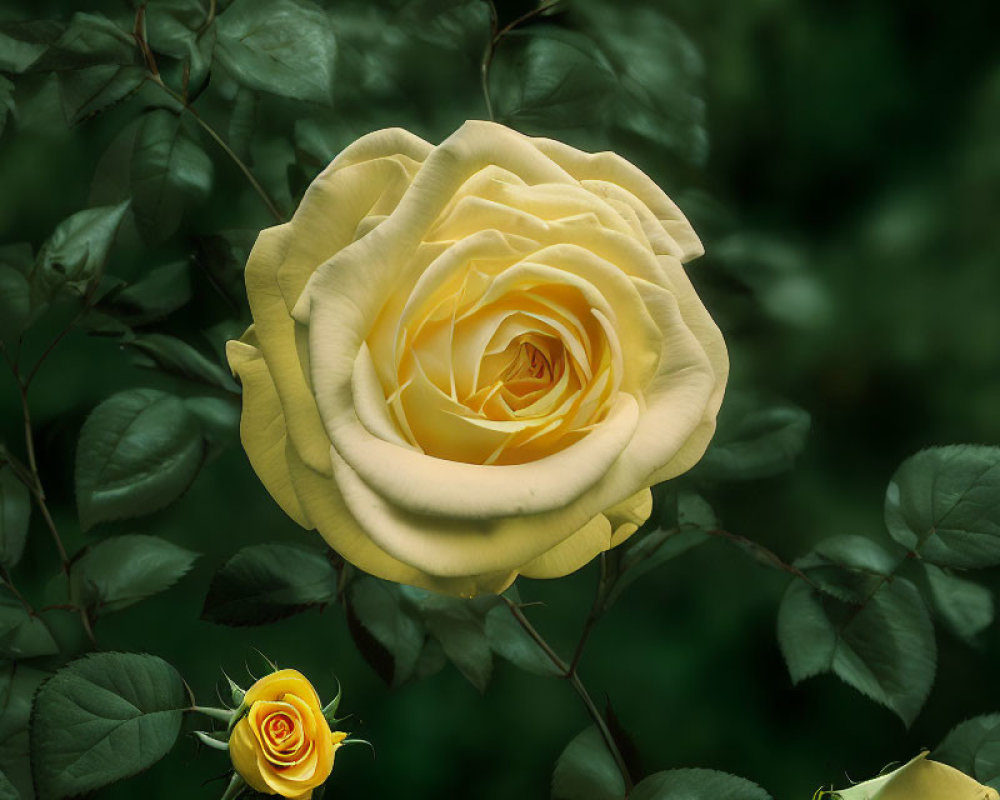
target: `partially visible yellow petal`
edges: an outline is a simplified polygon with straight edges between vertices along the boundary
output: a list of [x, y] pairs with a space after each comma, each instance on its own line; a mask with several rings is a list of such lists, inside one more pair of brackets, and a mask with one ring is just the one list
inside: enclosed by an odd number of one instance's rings
[[842, 800], [1000, 800], [1000, 795], [996, 790], [979, 783], [967, 775], [947, 765], [927, 759], [925, 751], [897, 770], [835, 793]]
[[299, 670], [289, 669], [282, 669], [263, 677], [253, 684], [247, 692], [244, 698], [244, 703], [249, 707], [259, 700], [270, 701], [281, 700], [284, 694], [288, 693], [293, 694], [306, 701], [314, 708], [321, 708], [320, 700], [316, 691], [309, 680]]
[[328, 543], [349, 562], [363, 571], [384, 579], [456, 596], [470, 597], [485, 593], [500, 593], [516, 579], [517, 572], [510, 569], [452, 578], [424, 572], [391, 556], [369, 537], [346, 508], [337, 483], [309, 470], [293, 452], [288, 452], [289, 462], [294, 487], [303, 505], [319, 532]]
[[293, 489], [285, 453], [287, 438], [285, 419], [271, 375], [259, 349], [242, 341], [229, 341], [226, 348], [227, 359], [243, 386], [243, 400], [240, 427], [241, 441], [253, 468], [268, 491], [286, 514], [301, 526], [308, 528], [312, 526]]
[[258, 791], [267, 793], [271, 791], [261, 772], [259, 762], [260, 752], [258, 744], [247, 717], [243, 717], [235, 726], [229, 740], [229, 752], [234, 768], [250, 787]]
[[576, 532], [540, 556], [527, 563], [519, 572], [527, 578], [551, 578], [560, 577], [575, 571], [585, 565], [599, 553], [607, 550], [611, 545], [612, 531], [610, 521], [601, 513], [595, 517]]
[[652, 511], [652, 494], [648, 488], [641, 490], [624, 501], [604, 511], [610, 522], [613, 530], [611, 546], [615, 547], [623, 542], [637, 530], [649, 517]]

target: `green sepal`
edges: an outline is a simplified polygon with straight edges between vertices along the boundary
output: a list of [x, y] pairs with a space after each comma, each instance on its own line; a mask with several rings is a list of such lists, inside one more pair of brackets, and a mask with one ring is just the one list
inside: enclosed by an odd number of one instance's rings
[[335, 677], [338, 687], [337, 694], [322, 710], [323, 715], [327, 722], [332, 727], [340, 721], [335, 717], [342, 697], [342, 686], [339, 680]]
[[229, 750], [228, 740], [218, 738], [224, 735], [222, 732], [214, 732], [194, 731], [194, 735], [205, 745], [213, 749], [225, 751]]
[[243, 706], [242, 705], [247, 692], [234, 681], [223, 671], [223, 674], [229, 686], [233, 703], [237, 707]]
[[228, 738], [238, 723], [249, 711], [250, 707], [243, 701], [232, 713], [231, 717], [228, 724], [226, 734]]
[[235, 771], [225, 791], [220, 800], [236, 800], [247, 785], [240, 775]]
[[228, 709], [223, 709], [211, 707], [193, 706], [191, 710], [209, 717], [228, 723], [234, 714], [234, 712]]
[[349, 738], [342, 741], [339, 746], [344, 747], [349, 745], [362, 744], [370, 748], [374, 757], [375, 749], [372, 743], [366, 740], [358, 738]]

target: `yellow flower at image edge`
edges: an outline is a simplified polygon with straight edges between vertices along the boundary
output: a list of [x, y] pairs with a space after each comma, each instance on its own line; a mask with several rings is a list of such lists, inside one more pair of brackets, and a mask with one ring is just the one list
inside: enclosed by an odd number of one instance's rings
[[924, 752], [896, 770], [844, 790], [817, 793], [817, 799], [824, 798], [831, 800], [1000, 800], [1000, 795], [995, 789], [982, 785], [962, 772], [945, 764], [927, 759], [928, 754]]
[[284, 669], [260, 679], [247, 692], [244, 699], [245, 713], [234, 727], [229, 739], [229, 751], [235, 769], [248, 785], [259, 792], [278, 795], [295, 800], [308, 800], [316, 787], [324, 783], [332, 771], [335, 752], [346, 737], [346, 733], [332, 731], [324, 716], [318, 695], [309, 681], [296, 670]]
[[630, 536], [651, 514], [650, 486], [685, 472], [701, 458], [713, 434], [729, 371], [724, 341], [681, 265], [703, 253], [699, 239], [676, 205], [641, 170], [612, 152], [589, 154], [550, 139], [527, 137], [496, 123], [471, 121], [436, 147], [401, 129], [376, 130], [350, 145], [312, 182], [291, 222], [261, 231], [245, 270], [253, 324], [226, 352], [244, 387], [241, 440], [257, 474], [284, 511], [305, 528], [315, 528], [347, 561], [378, 577], [461, 596], [503, 591], [519, 574], [542, 578], [566, 575]]

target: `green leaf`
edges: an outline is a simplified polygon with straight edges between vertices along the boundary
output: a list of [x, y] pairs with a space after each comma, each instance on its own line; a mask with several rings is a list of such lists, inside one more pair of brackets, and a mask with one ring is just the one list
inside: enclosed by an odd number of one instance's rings
[[32, 760], [40, 796], [54, 800], [86, 793], [146, 769], [165, 755], [172, 747], [180, 730], [183, 709], [189, 705], [183, 682], [176, 670], [160, 658], [151, 655], [109, 652], [92, 654], [69, 664], [44, 683], [36, 695], [31, 724]]
[[202, 611], [202, 618], [213, 622], [235, 626], [263, 624], [287, 617], [314, 606], [321, 606], [336, 600], [338, 587], [338, 574], [325, 554], [304, 548], [275, 544], [262, 544], [243, 548], [224, 564], [213, 577]]
[[489, 36], [489, 7], [481, 0], [408, 0], [399, 5], [393, 20], [404, 30], [410, 32], [412, 36], [439, 49], [464, 51], [479, 60]]
[[170, 504], [186, 490], [199, 470], [205, 452], [199, 422], [180, 399], [160, 391], [151, 389], [135, 389], [118, 393], [102, 403], [90, 414], [82, 429], [77, 452], [75, 476], [78, 508], [82, 526], [87, 529], [100, 522], [152, 513]]
[[10, 594], [7, 590], [0, 591], [0, 658], [18, 659], [52, 655], [59, 651], [57, 643], [43, 620], [36, 616], [31, 616], [17, 599]]
[[883, 584], [864, 605], [842, 602], [832, 597], [821, 595], [799, 579], [791, 583], [783, 599], [778, 614], [778, 639], [794, 684], [822, 672], [832, 672], [863, 694], [894, 711], [908, 727], [913, 722], [929, 693], [934, 678], [937, 654], [933, 628], [928, 611], [915, 585], [897, 575]]
[[659, 154], [668, 149], [688, 163], [703, 165], [708, 153], [708, 143], [705, 128], [705, 103], [700, 94], [704, 64], [698, 50], [682, 29], [660, 10], [646, 5], [636, 7], [623, 15], [615, 5], [604, 2], [578, 2], [570, 5], [570, 15], [579, 17], [579, 28], [593, 38], [617, 79], [610, 116], [611, 127], [646, 139], [656, 147]]
[[894, 573], [900, 561], [880, 545], [866, 537], [853, 535], [840, 535], [823, 541], [808, 555], [796, 560], [795, 566], [807, 573], [811, 581], [824, 592], [844, 602], [860, 603], [879, 587], [886, 577]]
[[1, 771], [0, 774], [0, 800], [20, 800], [21, 796], [14, 785], [11, 782]]
[[952, 632], [961, 639], [970, 640], [987, 629], [992, 624], [994, 617], [994, 600], [992, 592], [986, 587], [974, 582], [966, 580], [931, 564], [924, 563], [932, 603], [935, 609]]
[[8, 662], [0, 666], [0, 768], [25, 800], [35, 796], [31, 772], [31, 764], [29, 752], [29, 722], [33, 698], [40, 683], [48, 677], [48, 673], [29, 667], [23, 662]]
[[527, 31], [514, 31], [506, 37], [496, 52], [490, 76], [490, 90], [497, 118], [526, 133], [545, 133], [553, 131], [566, 131], [579, 126], [579, 120], [586, 119], [589, 125], [602, 126], [617, 84], [614, 73], [594, 41], [581, 33], [543, 26]]
[[99, 65], [139, 65], [143, 62], [137, 46], [130, 32], [119, 26], [103, 15], [80, 12], [74, 15], [63, 33], [39, 59], [31, 64], [30, 72], [78, 70]]
[[0, 564], [7, 568], [15, 566], [20, 560], [24, 550], [28, 532], [31, 508], [31, 499], [29, 491], [9, 466], [0, 465]]
[[161, 242], [177, 230], [187, 206], [206, 198], [213, 182], [213, 163], [198, 143], [188, 136], [180, 117], [170, 111], [159, 109], [147, 113], [143, 118], [136, 136], [130, 167], [130, 177], [136, 225], [144, 239], [152, 245]]
[[158, 537], [143, 535], [125, 535], [106, 539], [86, 550], [82, 556], [74, 562], [71, 577], [73, 598], [76, 603], [99, 611], [118, 611], [169, 588], [189, 571], [199, 555]]
[[249, 0], [235, 0], [217, 20], [218, 39], [216, 53], [218, 60], [244, 86], [274, 93], [280, 96], [325, 103], [331, 100], [333, 74], [336, 57], [336, 42], [332, 22], [326, 12], [318, 6], [305, 0], [277, 0], [264, 4]]
[[112, 305], [116, 314], [124, 317], [127, 322], [136, 325], [144, 324], [162, 319], [186, 304], [191, 299], [191, 285], [188, 261], [179, 260], [154, 268], [144, 275], [142, 279], [124, 289], [113, 298]]
[[[476, 601], [467, 601], [405, 586], [402, 591], [416, 604], [430, 634], [440, 642], [448, 658], [458, 669], [480, 692], [484, 692], [492, 675], [492, 652], [485, 631], [483, 615], [477, 612]], [[488, 603], [496, 602], [494, 598], [485, 598]]]
[[609, 609], [636, 580], [682, 554], [707, 541], [708, 536], [700, 530], [665, 530], [657, 529], [648, 533], [631, 539], [621, 552], [618, 568], [618, 576], [604, 603]]
[[24, 72], [51, 46], [57, 42], [64, 32], [65, 24], [54, 20], [33, 20], [24, 22], [8, 22], [0, 23], [0, 71], [16, 74]]
[[360, 577], [352, 582], [348, 594], [348, 620], [351, 625], [351, 633], [366, 659], [387, 684], [398, 686], [412, 675], [424, 645], [425, 633], [423, 626], [403, 601], [398, 586], [371, 577]]
[[768, 403], [751, 395], [730, 392], [720, 413], [717, 433], [701, 462], [697, 465], [693, 474], [712, 480], [746, 480], [770, 477], [789, 469], [798, 455], [803, 450], [810, 425], [810, 415], [802, 409], [784, 402]]
[[625, 785], [621, 774], [598, 729], [592, 725], [575, 737], [562, 752], [556, 763], [552, 779], [552, 800], [621, 800], [625, 795]]
[[[933, 760], [948, 764], [982, 782], [991, 781], [1000, 774], [1000, 767], [997, 767], [992, 754], [1000, 752], [1000, 713], [980, 716], [964, 721], [951, 730], [945, 738], [931, 754]], [[980, 760], [980, 752], [985, 753]]]
[[201, 423], [202, 431], [207, 445], [206, 460], [212, 459], [224, 450], [227, 445], [238, 437], [241, 411], [239, 398], [194, 397], [185, 399], [185, 404]]
[[1000, 565], [1000, 448], [969, 445], [955, 445], [927, 449], [906, 460], [895, 473], [887, 489], [885, 505], [885, 519], [890, 535], [903, 546], [917, 553], [925, 560], [942, 567], [977, 568]]
[[113, 242], [128, 207], [128, 201], [116, 205], [93, 208], [76, 213], [60, 223], [40, 249], [32, 275], [32, 282], [44, 297], [50, 297], [63, 287], [68, 286], [81, 293], [101, 275]]
[[665, 497], [658, 494], [654, 514], [659, 526], [650, 531], [633, 537], [612, 557], [615, 570], [612, 587], [604, 601], [605, 608], [610, 608], [631, 584], [646, 574], [708, 540], [706, 531], [718, 527], [718, 521], [710, 505], [701, 496], [689, 491], [668, 491]]
[[485, 618], [485, 632], [490, 645], [495, 652], [519, 668], [531, 673], [553, 677], [562, 676], [561, 672], [535, 641], [530, 637], [516, 620], [507, 606], [503, 604], [490, 609]]
[[629, 796], [631, 800], [771, 800], [771, 796], [758, 785], [740, 777], [709, 769], [689, 769], [668, 770], [651, 775], [640, 782]]
[[128, 346], [139, 352], [143, 356], [136, 362], [143, 366], [156, 367], [165, 372], [216, 388], [238, 393], [239, 389], [229, 372], [216, 362], [211, 361], [191, 346], [177, 338], [161, 334], [150, 334], [134, 338], [127, 342]]
[[81, 123], [127, 99], [142, 85], [146, 73], [144, 68], [136, 65], [107, 64], [94, 66], [77, 70], [59, 73], [59, 84], [63, 110], [70, 125], [75, 125]]

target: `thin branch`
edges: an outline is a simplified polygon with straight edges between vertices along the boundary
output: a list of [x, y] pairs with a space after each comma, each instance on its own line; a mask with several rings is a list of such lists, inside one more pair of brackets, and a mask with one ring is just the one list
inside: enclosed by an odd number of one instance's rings
[[16, 587], [6, 567], [0, 565], [0, 580], [3, 584], [19, 601], [30, 617], [38, 616], [32, 605]]
[[15, 366], [14, 372], [18, 386], [23, 418], [25, 444], [28, 460], [28, 466], [33, 482], [32, 490], [36, 500], [36, 504], [51, 534], [58, 551], [62, 570], [68, 577], [70, 561], [56, 526], [48, 509], [45, 492], [40, 478], [35, 451], [33, 430], [27, 396], [27, 388]]
[[550, 2], [543, 2], [501, 28], [498, 19], [497, 11], [493, 0], [486, 0], [489, 9], [491, 20], [491, 27], [490, 36], [484, 51], [480, 67], [480, 80], [488, 117], [491, 121], [495, 119], [489, 88], [489, 71], [492, 65], [497, 48], [503, 39], [516, 28], [554, 7], [560, 0], [550, 0]]
[[762, 563], [789, 574], [805, 582], [814, 588], [818, 588], [812, 580], [801, 570], [793, 564], [786, 562], [775, 553], [759, 543], [746, 537], [721, 529], [703, 530], [706, 534], [728, 540], [751, 554]]
[[218, 145], [242, 172], [278, 223], [285, 223], [285, 217], [275, 204], [267, 192], [254, 176], [246, 164], [230, 147], [225, 141], [183, 97], [169, 88], [157, 74], [151, 74], [146, 78], [158, 86], [192, 116], [195, 121]]
[[601, 615], [603, 608], [603, 602], [607, 592], [607, 555], [603, 551], [600, 555], [600, 575], [598, 589], [595, 593], [593, 602], [585, 622], [575, 650], [568, 668], [569, 673], [575, 674], [584, 650], [594, 626]]
[[538, 632], [524, 615], [518, 605], [505, 596], [501, 595], [501, 599], [505, 602], [514, 617], [525, 631], [540, 647], [564, 677], [569, 677], [569, 667]]
[[80, 309], [70, 322], [64, 327], [48, 345], [26, 376], [23, 381], [24, 390], [27, 391], [39, 369], [55, 348], [64, 338], [69, 333], [73, 330], [78, 322], [91, 307], [87, 298]]
[[514, 617], [524, 630], [539, 646], [560, 672], [563, 678], [567, 679], [581, 700], [601, 735], [622, 776], [626, 789], [626, 796], [631, 792], [634, 785], [631, 774], [603, 716], [594, 703], [577, 672], [558, 655], [524, 615], [519, 606], [506, 597], [501, 595], [501, 599], [505, 602]]

